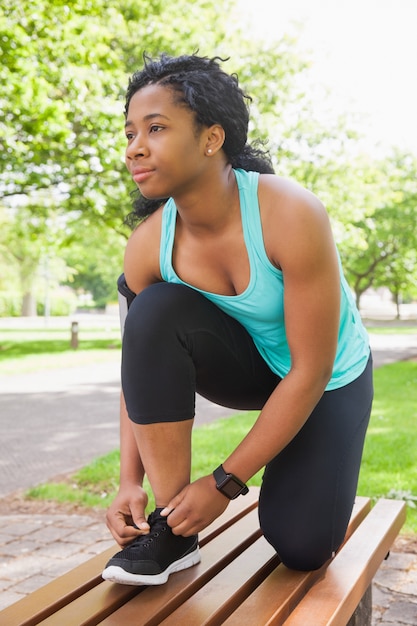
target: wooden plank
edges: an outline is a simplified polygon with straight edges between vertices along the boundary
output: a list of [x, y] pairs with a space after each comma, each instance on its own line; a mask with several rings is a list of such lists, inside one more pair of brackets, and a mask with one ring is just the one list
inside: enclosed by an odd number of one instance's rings
[[[175, 611], [164, 620], [157, 623], [163, 626], [176, 626], [180, 624], [215, 626], [223, 624], [225, 620], [265, 578], [278, 565], [279, 561], [277, 554], [270, 544], [261, 536], [257, 541], [223, 569], [201, 589], [195, 593]], [[253, 624], [263, 624], [262, 619], [259, 615]]]
[[65, 606], [55, 612], [42, 621], [38, 622], [38, 626], [81, 626], [94, 626], [99, 623], [102, 619], [111, 614], [131, 599], [141, 593], [143, 588], [123, 585], [113, 585], [104, 583], [95, 587]]
[[249, 487], [249, 493], [244, 496], [231, 501], [224, 513], [215, 520], [205, 529], [199, 534], [199, 544], [201, 548], [203, 546], [235, 523], [240, 519], [251, 511], [257, 509], [258, 505], [260, 489], [259, 487]]
[[[172, 595], [179, 597], [190, 595], [204, 583], [206, 577], [212, 575], [237, 553], [245, 549], [246, 545], [254, 541], [259, 536], [260, 532], [257, 528], [257, 511], [252, 509], [247, 516], [242, 517], [219, 535], [217, 535], [202, 548], [205, 567], [197, 566], [171, 576], [169, 582], [165, 585], [154, 587], [135, 587], [103, 582], [69, 604], [54, 612], [51, 616], [39, 623], [43, 626], [51, 626], [57, 624], [61, 626], [74, 626], [74, 615], [78, 616], [79, 626], [88, 626], [97, 624], [114, 614], [118, 615], [117, 610], [129, 606], [129, 601], [146, 593], [145, 599], [139, 603], [139, 612], [141, 616], [146, 614], [146, 606], [151, 616], [158, 612], [158, 609], [165, 610], [168, 602], [167, 596]], [[223, 561], [219, 557], [219, 553], [223, 554]], [[118, 616], [115, 623], [120, 623]], [[136, 617], [138, 609], [134, 610]]]
[[285, 626], [304, 626], [309, 623], [319, 626], [345, 626], [351, 617], [399, 532], [405, 520], [406, 507], [404, 502], [380, 499], [363, 522], [328, 567], [323, 578], [314, 585], [285, 622]]
[[367, 517], [370, 504], [369, 499], [357, 498], [344, 545], [332, 562], [317, 572], [293, 572], [282, 566], [272, 548], [261, 536], [257, 515], [258, 488], [252, 488], [249, 495], [231, 502], [225, 513], [200, 535], [202, 561], [199, 565], [171, 576], [167, 584], [156, 587], [135, 587], [113, 584], [101, 580], [101, 571], [115, 549], [109, 549], [19, 602], [0, 612], [0, 623], [10, 626], [44, 625], [74, 626], [74, 618], [78, 626], [120, 626], [124, 624], [147, 626], [187, 624], [213, 626], [220, 624], [240, 626], [283, 624], [287, 626], [304, 626], [312, 622], [316, 626], [345, 626], [402, 526], [405, 518], [405, 503], [381, 499]]
[[145, 588], [141, 594], [131, 600], [107, 618], [100, 622], [101, 626], [120, 626], [120, 624], [129, 624], [153, 626], [159, 624], [174, 611], [202, 588], [206, 586], [217, 574], [260, 538], [261, 533], [259, 528], [257, 510], [251, 510], [248, 514], [239, 520], [201, 548], [202, 560], [198, 565], [170, 576], [168, 583], [164, 585]]
[[[268, 624], [273, 617], [275, 624], [283, 624], [285, 620], [315, 582], [321, 577], [328, 564], [326, 563], [321, 569], [314, 572], [301, 572], [290, 570], [283, 565], [279, 565], [251, 595], [236, 610], [224, 623], [224, 626], [252, 626], [256, 624]], [[349, 539], [362, 522], [371, 509], [371, 502], [369, 498], [357, 497], [354, 506], [344, 543]]]
[[[12, 626], [35, 626], [85, 593], [102, 583], [101, 573], [107, 562], [120, 548], [116, 545], [99, 554], [65, 574], [30, 594], [21, 600], [0, 612], [0, 622]], [[244, 497], [231, 502], [224, 514], [200, 534], [200, 545], [204, 545], [251, 510], [257, 507], [259, 495], [259, 488], [251, 487], [248, 494]], [[131, 591], [125, 586], [120, 587], [125, 590], [126, 599], [131, 596]]]
[[[212, 576], [221, 568], [260, 536], [257, 527], [257, 510], [251, 510], [248, 515], [238, 520], [232, 527], [228, 528], [203, 547], [203, 564], [172, 575], [166, 585], [151, 587], [135, 587], [105, 582], [87, 592], [40, 623], [43, 626], [74, 626], [74, 615], [79, 616], [77, 626], [89, 626], [101, 623], [106, 623], [105, 619], [115, 620], [115, 624], [133, 623], [137, 624], [138, 613], [143, 624], [148, 613], [151, 618], [166, 610], [176, 601], [180, 603], [186, 598], [194, 593]], [[139, 603], [133, 611], [135, 618], [132, 623], [126, 616], [126, 608], [130, 605], [129, 600], [133, 601], [140, 598]], [[156, 624], [161, 620], [158, 616]], [[219, 558], [220, 553], [224, 558]]]

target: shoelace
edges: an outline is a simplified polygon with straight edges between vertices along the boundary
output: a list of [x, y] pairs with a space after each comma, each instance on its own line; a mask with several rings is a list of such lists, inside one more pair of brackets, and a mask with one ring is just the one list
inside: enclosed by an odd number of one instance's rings
[[166, 532], [167, 526], [166, 518], [162, 518], [155, 510], [148, 518], [148, 522], [151, 527], [150, 533], [145, 535], [141, 535], [135, 538], [130, 547], [139, 547], [139, 546], [148, 548], [155, 538], [159, 536], [162, 532]]

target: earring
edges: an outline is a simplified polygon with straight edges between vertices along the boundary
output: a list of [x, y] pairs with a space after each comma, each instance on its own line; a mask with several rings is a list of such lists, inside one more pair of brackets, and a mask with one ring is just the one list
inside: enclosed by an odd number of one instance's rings
[[210, 147], [207, 151], [208, 154], [211, 154], [212, 153], [212, 149]]

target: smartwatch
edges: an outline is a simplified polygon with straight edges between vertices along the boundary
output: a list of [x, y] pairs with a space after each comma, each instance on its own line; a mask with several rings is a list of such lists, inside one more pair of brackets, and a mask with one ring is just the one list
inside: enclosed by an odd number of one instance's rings
[[232, 500], [236, 498], [240, 495], [246, 495], [249, 491], [247, 485], [234, 475], [225, 471], [221, 464], [213, 473], [216, 483], [216, 488], [229, 499]]

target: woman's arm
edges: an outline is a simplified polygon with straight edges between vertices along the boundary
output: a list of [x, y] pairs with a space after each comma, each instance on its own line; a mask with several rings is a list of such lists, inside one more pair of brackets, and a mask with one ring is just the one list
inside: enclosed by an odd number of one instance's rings
[[[264, 227], [266, 249], [273, 263], [282, 270], [284, 282], [284, 305], [286, 333], [291, 355], [291, 369], [272, 394], [262, 410], [256, 423], [245, 439], [224, 463], [225, 469], [245, 481], [279, 453], [289, 443], [302, 427], [322, 395], [331, 376], [337, 345], [340, 310], [340, 273], [336, 250], [327, 213], [321, 203], [309, 192], [286, 181], [280, 181], [271, 177], [266, 177], [267, 183], [263, 191], [266, 203], [266, 223]], [[276, 200], [281, 205], [278, 211], [273, 211], [273, 204]]]
[[[142, 461], [140, 457], [131, 422], [129, 418], [123, 394], [121, 392], [120, 403], [120, 482], [118, 494], [108, 510], [106, 518], [108, 526], [116, 541], [123, 546], [131, 542], [137, 535], [149, 532], [149, 526], [146, 520], [145, 511], [148, 499], [147, 495], [143, 487], [143, 481], [145, 473]], [[158, 257], [157, 246], [151, 244], [159, 237], [156, 220], [149, 219], [138, 228], [132, 235], [127, 245], [125, 255], [124, 273], [130, 290], [136, 294], [158, 280]]]
[[120, 481], [118, 494], [108, 509], [106, 517], [107, 525], [113, 536], [119, 545], [123, 546], [129, 544], [137, 535], [149, 532], [149, 526], [146, 521], [145, 511], [148, 500], [148, 496], [143, 488], [144, 471], [125, 404], [123, 394], [121, 394], [120, 409]]
[[[337, 345], [340, 309], [340, 274], [336, 250], [327, 214], [319, 201], [305, 190], [274, 177], [264, 177], [269, 179], [260, 192], [265, 247], [270, 260], [283, 271], [285, 324], [291, 356], [291, 369], [270, 396], [253, 427], [244, 439], [223, 463], [225, 470], [234, 474], [245, 482], [283, 450], [301, 429], [322, 395], [331, 376]], [[166, 512], [175, 508], [169, 517], [169, 522], [177, 534], [188, 534], [203, 529], [211, 513], [198, 511], [193, 503], [199, 496], [203, 502], [202, 492], [211, 491], [212, 506], [205, 506], [213, 509], [218, 505], [214, 480], [212, 476], [198, 480], [171, 502]]]

